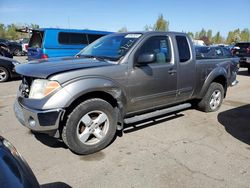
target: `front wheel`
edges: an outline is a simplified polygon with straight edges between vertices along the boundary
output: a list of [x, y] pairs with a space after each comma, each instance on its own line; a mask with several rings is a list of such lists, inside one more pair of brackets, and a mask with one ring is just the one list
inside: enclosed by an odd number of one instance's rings
[[113, 107], [107, 102], [101, 99], [96, 98], [94, 99], [90, 99], [83, 102], [76, 107], [71, 113], [68, 117], [66, 124], [63, 129], [62, 134], [62, 138], [66, 145], [74, 152], [78, 154], [90, 154], [99, 151], [107, 146], [111, 142], [115, 135], [116, 131], [116, 127], [115, 112]]
[[222, 85], [218, 83], [213, 82], [209, 87], [207, 91], [207, 92], [203, 98], [198, 104], [198, 108], [203, 111], [206, 112], [212, 112], [217, 111], [220, 107], [222, 103], [224, 96], [224, 89]]
[[0, 82], [6, 82], [9, 78], [10, 77], [9, 73], [7, 69], [3, 67], [0, 67]]

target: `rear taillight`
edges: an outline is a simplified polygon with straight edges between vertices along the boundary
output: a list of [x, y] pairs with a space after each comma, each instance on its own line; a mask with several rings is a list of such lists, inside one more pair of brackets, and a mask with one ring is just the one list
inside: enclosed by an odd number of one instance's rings
[[246, 49], [248, 54], [249, 52], [250, 54], [250, 46]]
[[25, 45], [25, 49], [28, 50], [28, 45]]
[[48, 55], [46, 54], [42, 54], [41, 57], [41, 59], [47, 59], [48, 57]]

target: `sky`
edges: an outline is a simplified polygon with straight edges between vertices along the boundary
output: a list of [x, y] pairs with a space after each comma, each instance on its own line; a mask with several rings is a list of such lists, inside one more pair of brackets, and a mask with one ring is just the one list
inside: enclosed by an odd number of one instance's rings
[[231, 0], [162, 0], [38, 0], [0, 0], [0, 23], [9, 24], [13, 23], [22, 24], [26, 23], [28, 24], [32, 23], [37, 24], [41, 27], [53, 27], [79, 29], [89, 29], [111, 31], [117, 31], [125, 26], [130, 31], [139, 31], [144, 30], [145, 25], [149, 25], [153, 26], [159, 15], [163, 14], [164, 18], [169, 22], [169, 29], [172, 31], [194, 32], [199, 31], [203, 28], [207, 30], [212, 29], [214, 34], [219, 30], [224, 37], [230, 31], [238, 28], [242, 29], [246, 28], [250, 29], [250, 0], [239, 0], [235, 1]]

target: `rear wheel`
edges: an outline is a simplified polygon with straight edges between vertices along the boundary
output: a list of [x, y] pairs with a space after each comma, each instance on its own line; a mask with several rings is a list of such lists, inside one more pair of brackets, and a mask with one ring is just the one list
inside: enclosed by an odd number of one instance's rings
[[4, 82], [8, 80], [10, 75], [9, 74], [8, 70], [6, 68], [2, 67], [0, 67], [0, 82]]
[[212, 112], [217, 111], [220, 107], [222, 103], [224, 96], [224, 89], [222, 85], [214, 82], [213, 84], [212, 82], [207, 91], [207, 92], [203, 98], [198, 104], [198, 108], [203, 111], [206, 112]]
[[78, 154], [90, 154], [98, 151], [104, 148], [111, 142], [115, 135], [116, 131], [116, 122], [114, 116], [114, 108], [107, 102], [101, 99], [96, 98], [94, 99], [90, 99], [78, 105], [72, 112], [68, 117], [66, 124], [63, 129], [62, 138], [66, 145], [74, 152]]

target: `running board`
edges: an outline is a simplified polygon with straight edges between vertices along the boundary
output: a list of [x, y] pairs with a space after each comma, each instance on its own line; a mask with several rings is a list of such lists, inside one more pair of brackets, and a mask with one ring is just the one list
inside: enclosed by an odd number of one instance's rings
[[124, 123], [127, 124], [129, 124], [141, 121], [147, 119], [148, 119], [159, 116], [170, 113], [178, 111], [191, 107], [191, 104], [189, 103], [185, 103], [180, 105], [175, 106], [160, 110], [156, 110], [156, 111], [140, 115], [139, 115], [132, 117], [124, 119]]

